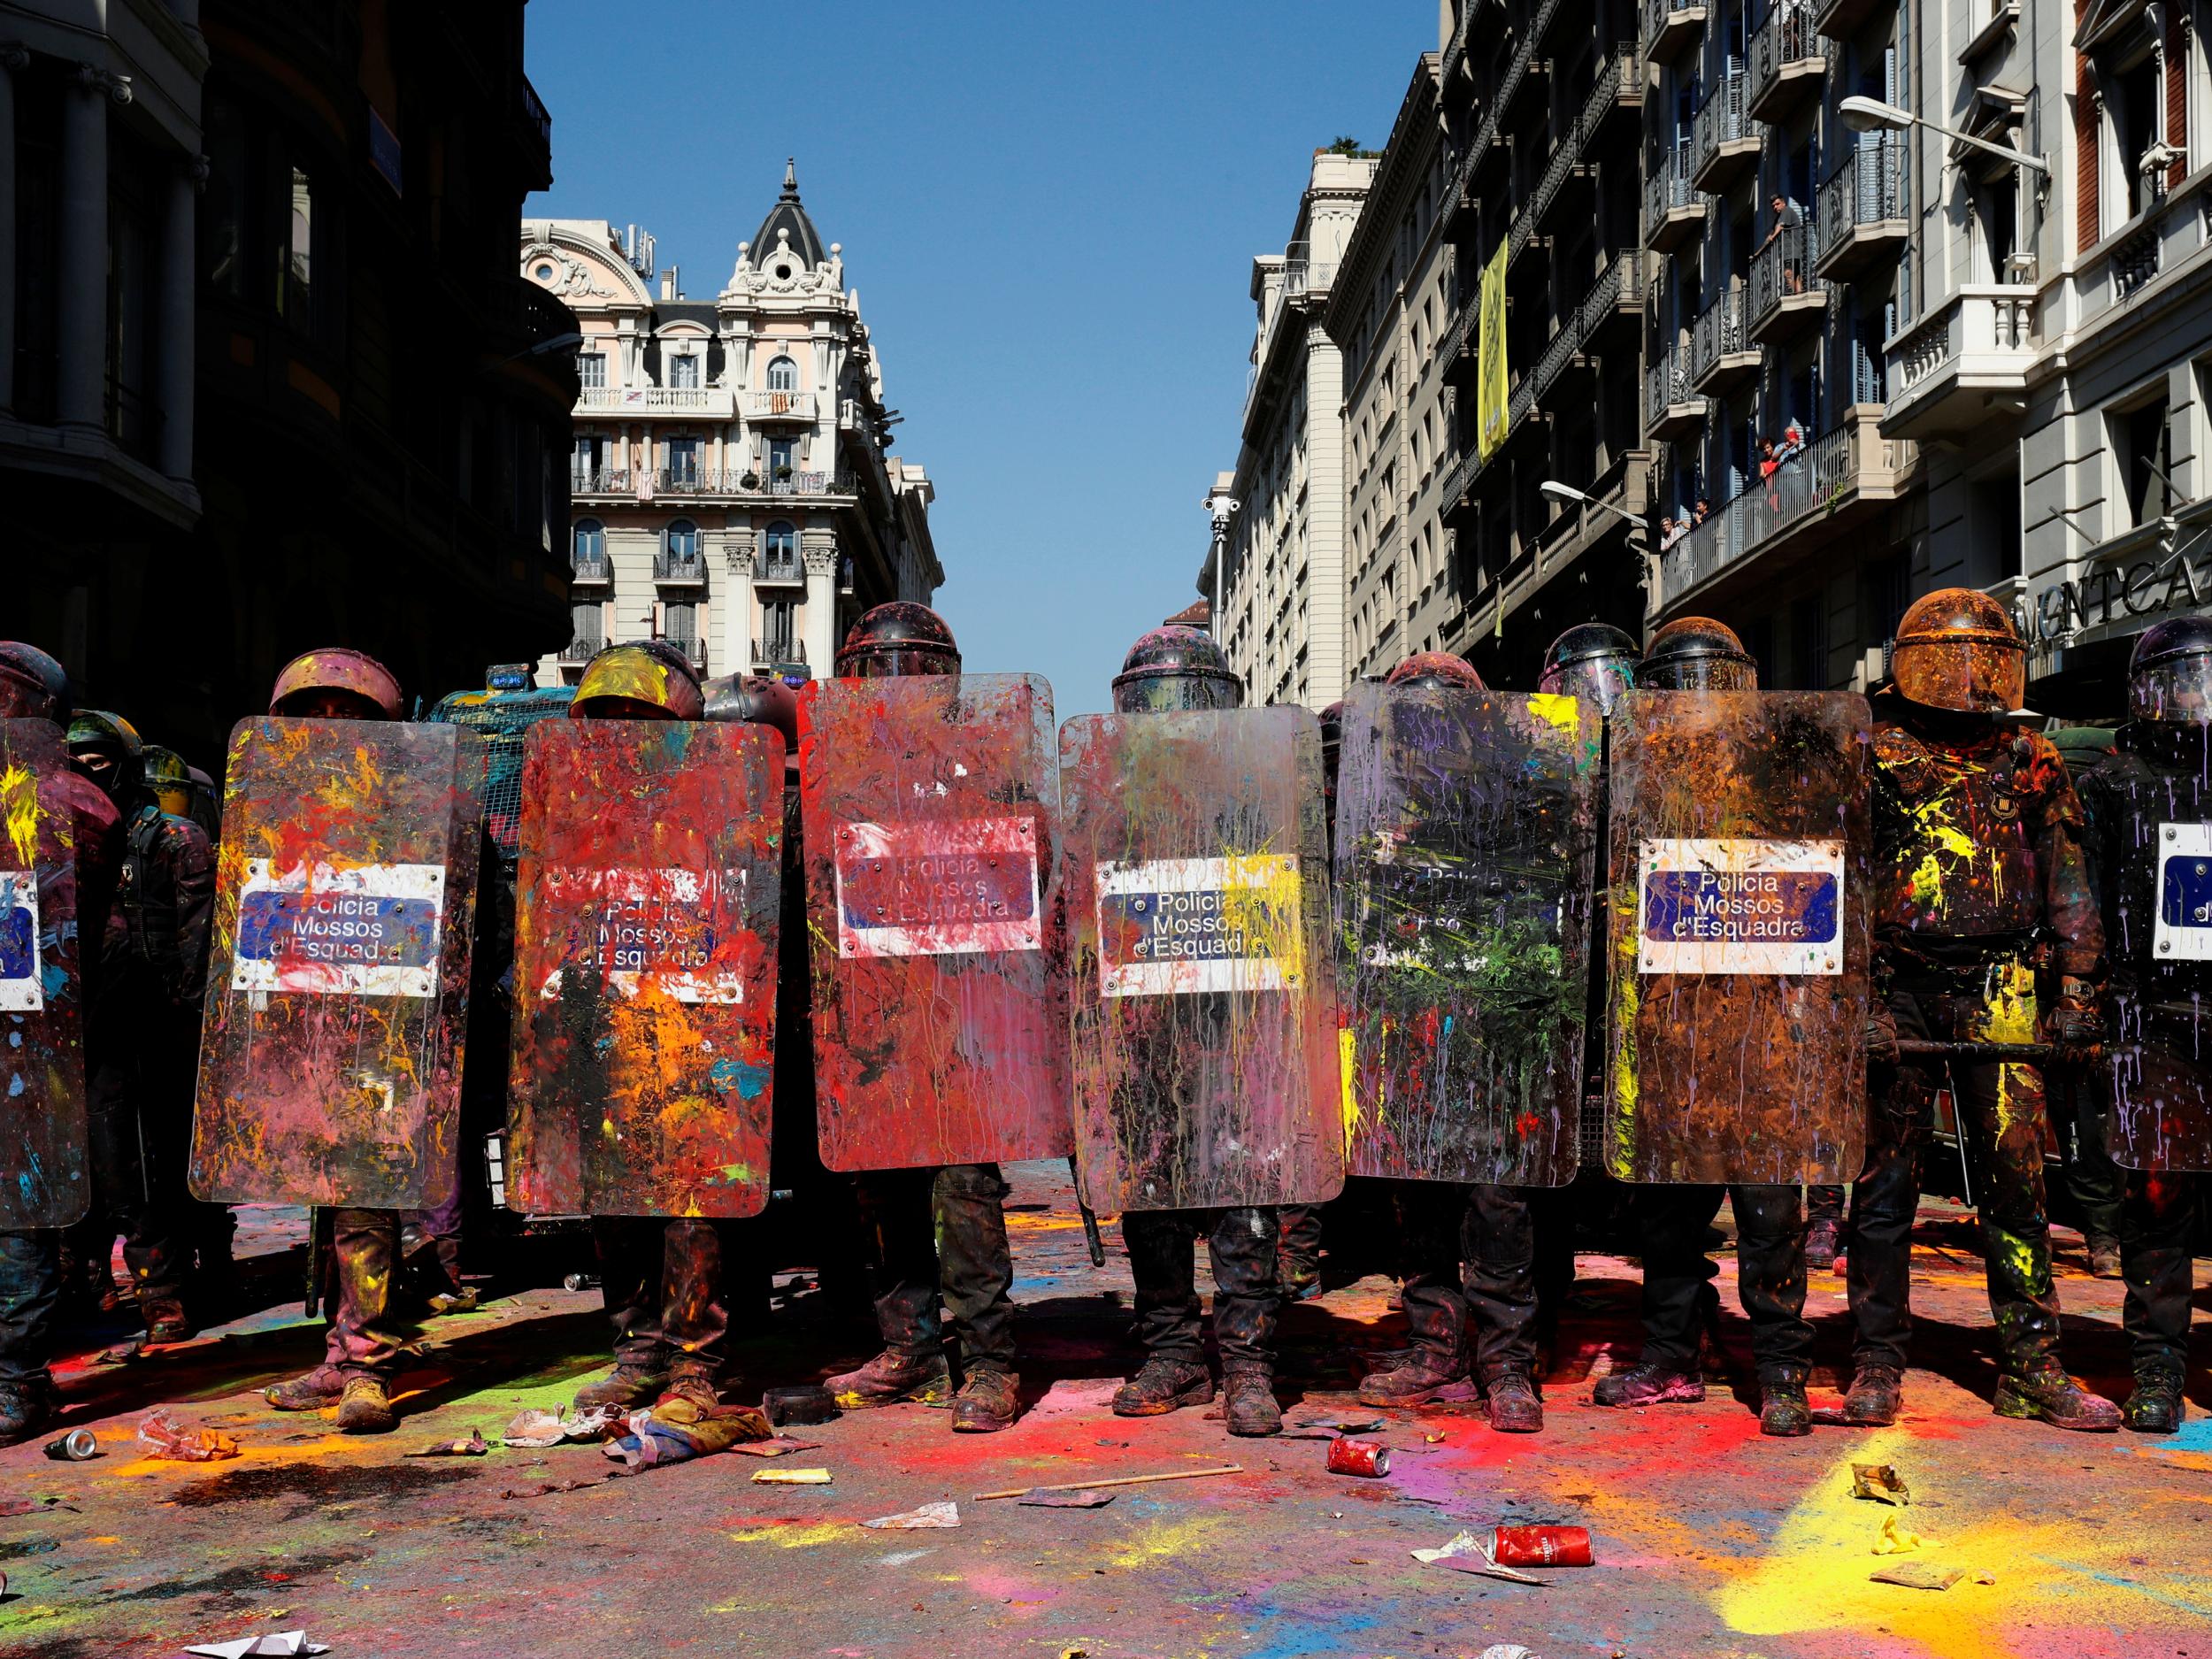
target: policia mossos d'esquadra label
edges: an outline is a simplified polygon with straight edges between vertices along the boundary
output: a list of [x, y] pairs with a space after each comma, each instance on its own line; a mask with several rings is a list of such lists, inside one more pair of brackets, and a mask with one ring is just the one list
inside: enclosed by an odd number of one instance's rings
[[1840, 840], [1653, 839], [1640, 842], [1638, 969], [1640, 974], [1841, 975], [1845, 850]]
[[1305, 943], [1301, 926], [1301, 864], [1296, 855], [1252, 855], [1101, 864], [1096, 873], [1101, 995], [1109, 997], [1279, 991], [1299, 985]]

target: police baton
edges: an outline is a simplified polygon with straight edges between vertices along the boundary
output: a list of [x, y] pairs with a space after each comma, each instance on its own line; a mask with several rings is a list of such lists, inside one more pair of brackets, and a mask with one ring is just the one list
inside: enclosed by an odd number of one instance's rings
[[1090, 1262], [1094, 1269], [1106, 1266], [1107, 1256], [1096, 1216], [1087, 1203], [1076, 1159], [1071, 1156], [1069, 1160], [1071, 1179], [1085, 1233]]
[[1942, 1061], [1978, 1064], [2007, 1063], [2085, 1066], [2100, 1063], [2107, 1052], [2103, 1044], [2036, 1043], [2014, 1044], [1985, 1041], [1945, 1041], [1901, 1038], [1893, 1044], [1895, 1057], [1902, 1062]]

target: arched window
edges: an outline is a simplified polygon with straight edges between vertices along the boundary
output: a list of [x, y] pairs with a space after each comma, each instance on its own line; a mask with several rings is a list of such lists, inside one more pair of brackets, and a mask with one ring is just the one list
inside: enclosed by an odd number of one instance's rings
[[799, 389], [798, 370], [795, 362], [788, 357], [780, 355], [770, 362], [767, 370], [767, 389], [773, 391], [793, 392]]
[[575, 565], [596, 564], [603, 560], [605, 550], [604, 529], [600, 520], [586, 518], [575, 522], [572, 527], [572, 555]]
[[696, 525], [688, 519], [676, 519], [668, 525], [664, 533], [665, 552], [671, 559], [688, 559], [695, 557], [700, 550], [700, 535]]
[[796, 557], [799, 545], [798, 534], [794, 525], [788, 521], [779, 520], [769, 524], [764, 534], [764, 551], [772, 557]]

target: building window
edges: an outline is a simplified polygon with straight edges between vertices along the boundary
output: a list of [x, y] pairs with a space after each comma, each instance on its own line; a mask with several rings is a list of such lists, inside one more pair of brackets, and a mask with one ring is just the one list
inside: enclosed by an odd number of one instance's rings
[[2117, 76], [2113, 115], [2129, 218], [2145, 212], [2161, 198], [2166, 168], [2144, 165], [2144, 157], [2160, 139], [2158, 57], [2147, 51], [2139, 63]]
[[580, 383], [584, 388], [603, 388], [607, 383], [607, 357], [603, 352], [582, 352], [577, 357]]
[[666, 441], [666, 484], [671, 487], [687, 486], [695, 487], [698, 484], [701, 440], [695, 437], [672, 437]]
[[667, 639], [688, 649], [697, 641], [697, 606], [693, 603], [679, 602], [666, 604], [664, 609], [664, 635]]
[[664, 531], [664, 549], [671, 561], [687, 561], [697, 558], [700, 549], [700, 534], [695, 524], [687, 519], [678, 519], [671, 522]]
[[795, 527], [788, 521], [779, 520], [770, 524], [764, 534], [764, 551], [772, 558], [796, 558], [800, 541]]
[[572, 637], [576, 646], [572, 654], [580, 657], [588, 656], [601, 649], [603, 642], [603, 607], [598, 601], [575, 603], [572, 607]]
[[311, 329], [311, 273], [314, 209], [313, 187], [309, 174], [296, 165], [290, 169], [290, 201], [288, 234], [279, 292], [279, 311], [303, 332]]
[[767, 368], [767, 389], [773, 391], [793, 392], [799, 389], [798, 372], [796, 363], [787, 356], [780, 355], [770, 362]]
[[571, 491], [586, 491], [606, 487], [603, 477], [605, 470], [606, 440], [603, 435], [577, 434], [572, 440]]
[[576, 522], [572, 529], [573, 561], [578, 567], [603, 563], [605, 556], [605, 542], [603, 525], [596, 519], [586, 518]]
[[767, 445], [769, 471], [772, 478], [780, 480], [789, 480], [795, 469], [799, 457], [796, 441], [787, 437], [771, 438]]
[[2171, 476], [2171, 432], [2168, 401], [2163, 395], [2116, 418], [2115, 434], [2124, 474], [2122, 482], [2134, 526], [2141, 526], [2166, 516], [2171, 504], [2167, 483]]
[[771, 661], [791, 661], [796, 655], [795, 646], [798, 637], [797, 601], [780, 597], [763, 603], [763, 657]]
[[696, 389], [701, 386], [700, 375], [701, 359], [696, 354], [687, 353], [670, 358], [670, 385], [672, 388]]

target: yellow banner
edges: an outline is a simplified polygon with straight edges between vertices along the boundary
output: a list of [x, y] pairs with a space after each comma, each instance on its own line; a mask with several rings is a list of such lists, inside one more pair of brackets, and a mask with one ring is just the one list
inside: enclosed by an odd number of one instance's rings
[[1486, 460], [1503, 442], [1508, 425], [1509, 393], [1506, 337], [1506, 293], [1505, 273], [1508, 242], [1502, 237], [1480, 279], [1477, 374], [1478, 451]]

